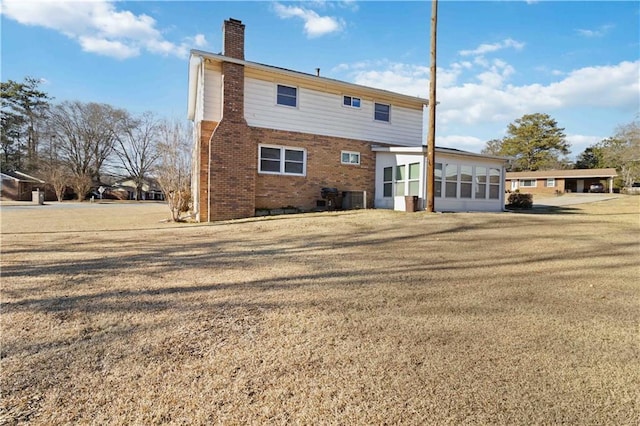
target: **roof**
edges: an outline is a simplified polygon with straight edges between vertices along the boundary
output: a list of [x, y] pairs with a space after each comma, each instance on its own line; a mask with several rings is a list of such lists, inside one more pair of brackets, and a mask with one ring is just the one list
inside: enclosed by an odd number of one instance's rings
[[559, 178], [608, 178], [615, 177], [618, 175], [615, 168], [602, 168], [598, 169], [579, 169], [557, 170], [532, 171], [514, 172], [506, 172], [506, 179], [526, 179]]
[[[435, 150], [436, 153], [461, 156], [481, 158], [494, 160], [498, 160], [506, 163], [509, 159], [505, 157], [474, 153], [453, 148], [445, 147], [437, 147], [436, 145]], [[408, 153], [407, 154], [417, 153], [422, 154], [426, 154], [427, 150], [427, 146], [416, 146], [412, 147], [402, 146], [380, 146], [376, 145], [371, 147], [374, 152]]]
[[400, 101], [414, 105], [416, 107], [428, 106], [428, 100], [424, 98], [406, 95], [386, 90], [369, 87], [311, 74], [239, 59], [223, 55], [197, 50], [191, 50], [190, 54], [189, 69], [188, 119], [193, 119], [195, 112], [196, 94], [198, 74], [198, 70], [201, 64], [205, 60], [209, 60], [217, 62], [228, 62], [242, 65], [246, 67], [271, 73], [293, 77], [311, 82], [317, 85], [319, 81], [326, 86], [330, 85], [336, 88], [341, 88], [344, 90], [356, 90], [368, 92], [375, 95], [394, 98]]
[[19, 171], [7, 172], [1, 172], [3, 179], [11, 179], [15, 181], [20, 181], [25, 182], [45, 184], [45, 181], [29, 175], [25, 173]]

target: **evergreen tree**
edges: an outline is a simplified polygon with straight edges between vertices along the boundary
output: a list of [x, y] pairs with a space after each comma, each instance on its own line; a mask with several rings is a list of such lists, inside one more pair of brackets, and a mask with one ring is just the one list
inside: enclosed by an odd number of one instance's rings
[[42, 81], [32, 77], [26, 77], [22, 83], [11, 80], [0, 82], [2, 141], [1, 145], [3, 157], [2, 169], [24, 169], [30, 171], [38, 168], [38, 147], [42, 131], [49, 107], [50, 97], [38, 88]]
[[547, 114], [536, 113], [525, 115], [509, 125], [507, 129], [507, 136], [503, 139], [500, 151], [501, 155], [514, 157], [513, 167], [514, 171], [524, 170], [533, 171], [553, 168], [563, 161], [562, 156], [569, 154], [569, 144], [564, 133], [564, 128], [559, 128], [556, 121]]

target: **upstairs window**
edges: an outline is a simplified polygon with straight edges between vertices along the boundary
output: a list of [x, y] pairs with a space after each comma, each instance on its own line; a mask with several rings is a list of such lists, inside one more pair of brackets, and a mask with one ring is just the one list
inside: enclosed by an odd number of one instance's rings
[[391, 106], [387, 104], [375, 103], [374, 110], [374, 119], [377, 121], [390, 122], [390, 110]]
[[360, 108], [361, 104], [361, 99], [356, 97], [348, 96], [344, 95], [346, 96], [343, 96], [343, 105], [355, 108]]
[[289, 86], [281, 85], [277, 85], [277, 104], [287, 106], [293, 107], [297, 107], [297, 88]]

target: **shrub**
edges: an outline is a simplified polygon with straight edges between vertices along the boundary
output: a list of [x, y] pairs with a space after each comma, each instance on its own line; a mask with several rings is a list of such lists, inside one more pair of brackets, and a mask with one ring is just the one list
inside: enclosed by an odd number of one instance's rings
[[526, 193], [521, 193], [517, 191], [510, 194], [508, 198], [508, 207], [512, 208], [531, 209], [533, 205], [533, 195]]

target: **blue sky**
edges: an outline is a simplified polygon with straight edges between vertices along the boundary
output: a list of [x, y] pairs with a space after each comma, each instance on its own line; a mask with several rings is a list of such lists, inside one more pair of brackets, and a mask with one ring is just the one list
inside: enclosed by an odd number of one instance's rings
[[[166, 118], [186, 118], [188, 51], [194, 49], [220, 53], [222, 44], [222, 22], [233, 17], [246, 24], [246, 60], [312, 73], [319, 67], [323, 76], [428, 98], [431, 1], [313, 1], [291, 2], [257, 1], [85, 1], [3, 0], [1, 7], [1, 80], [22, 80], [26, 75], [43, 79], [41, 88], [59, 101], [68, 100], [103, 102], [137, 113], [150, 110]], [[437, 145], [479, 152], [487, 140], [504, 137], [507, 125], [524, 114], [540, 112], [551, 115], [568, 136], [573, 158], [591, 144], [614, 134], [617, 126], [634, 121], [640, 112], [640, 3], [633, 1], [496, 1], [438, 1]]]

